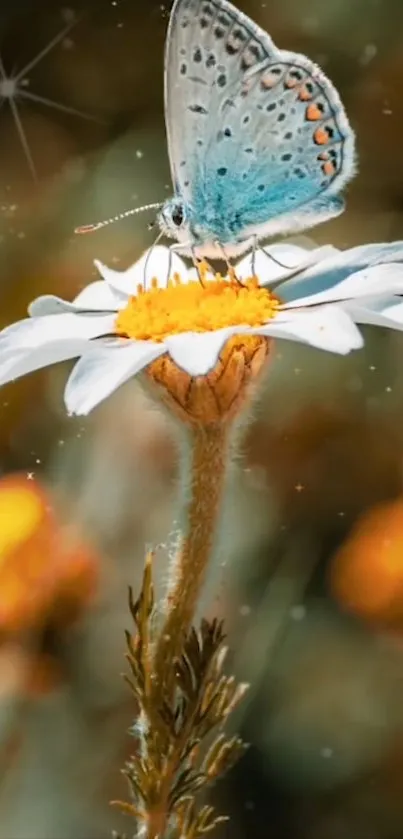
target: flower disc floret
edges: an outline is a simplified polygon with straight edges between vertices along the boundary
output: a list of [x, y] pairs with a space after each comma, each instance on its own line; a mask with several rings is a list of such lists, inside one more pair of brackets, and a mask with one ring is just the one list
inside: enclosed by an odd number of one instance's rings
[[119, 312], [115, 326], [118, 335], [133, 339], [160, 342], [171, 335], [188, 332], [204, 333], [238, 325], [260, 326], [275, 316], [280, 305], [278, 299], [267, 289], [259, 287], [257, 278], [252, 277], [241, 283], [234, 276], [224, 279], [218, 274], [212, 279], [207, 279], [204, 272], [200, 279], [182, 283], [179, 275], [175, 275], [174, 279], [164, 288], [159, 287], [156, 281], [152, 282], [150, 290], [145, 291], [139, 286], [137, 295], [130, 298], [126, 307]]

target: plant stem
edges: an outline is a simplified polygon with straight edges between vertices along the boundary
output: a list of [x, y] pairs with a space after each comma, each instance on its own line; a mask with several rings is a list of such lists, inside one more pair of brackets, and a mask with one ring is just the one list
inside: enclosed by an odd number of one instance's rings
[[[185, 526], [184, 535], [171, 569], [171, 577], [166, 600], [164, 621], [156, 646], [154, 660], [154, 673], [158, 683], [172, 686], [175, 659], [180, 655], [184, 641], [190, 628], [197, 605], [211, 553], [217, 524], [219, 516], [228, 455], [228, 441], [229, 431], [227, 423], [215, 423], [207, 426], [195, 425], [190, 428], [190, 475], [189, 498], [185, 508]], [[184, 465], [188, 473], [188, 464]]]

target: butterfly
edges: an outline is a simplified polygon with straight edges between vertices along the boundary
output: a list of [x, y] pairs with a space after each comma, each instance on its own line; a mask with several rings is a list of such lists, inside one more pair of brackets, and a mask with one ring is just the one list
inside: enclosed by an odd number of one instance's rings
[[268, 34], [226, 0], [176, 0], [171, 13], [165, 48], [165, 117], [174, 195], [163, 204], [157, 219], [163, 232], [179, 242], [173, 247], [185, 254], [209, 258], [240, 255], [262, 239], [311, 227], [341, 213], [345, 206], [338, 194], [355, 173], [355, 138], [337, 91], [321, 70], [308, 57], [278, 49]]
[[178, 241], [171, 248], [194, 258], [231, 258], [255, 247], [260, 240], [305, 229], [338, 215], [344, 210], [344, 202], [339, 193], [355, 173], [355, 137], [336, 89], [318, 66], [305, 56], [278, 49], [268, 34], [227, 0], [174, 0], [166, 39], [164, 76], [166, 129], [174, 195], [163, 203], [132, 209], [97, 224], [76, 228], [79, 233], [88, 232], [144, 210], [159, 209], [157, 219], [162, 233]]

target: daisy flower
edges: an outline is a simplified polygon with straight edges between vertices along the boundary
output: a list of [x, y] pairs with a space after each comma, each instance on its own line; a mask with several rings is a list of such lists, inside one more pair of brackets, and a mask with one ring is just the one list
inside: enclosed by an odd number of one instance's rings
[[403, 242], [360, 246], [343, 252], [327, 245], [310, 251], [292, 244], [276, 244], [252, 257], [248, 256], [237, 265], [233, 276], [212, 275], [205, 266], [200, 277], [165, 247], [154, 247], [126, 271], [116, 271], [95, 260], [101, 279], [89, 284], [71, 303], [49, 294], [38, 298], [29, 306], [29, 317], [0, 331], [0, 384], [59, 361], [79, 357], [67, 383], [65, 394], [67, 410], [73, 414], [86, 414], [127, 380], [143, 370], [169, 393], [176, 410], [188, 421], [209, 423], [236, 411], [244, 397], [245, 386], [258, 375], [269, 353], [273, 338], [297, 341], [319, 349], [344, 355], [363, 346], [363, 337], [355, 324], [360, 323], [403, 329], [403, 303], [397, 295], [403, 292]]
[[[0, 384], [56, 362], [79, 357], [66, 385], [65, 400], [69, 413], [86, 414], [136, 373], [144, 373], [176, 414], [186, 423], [183, 435], [181, 536], [174, 556], [170, 558], [166, 595], [158, 606], [154, 602], [151, 553], [147, 557], [140, 597], [129, 604], [135, 623], [135, 636], [128, 635], [130, 678], [139, 710], [140, 764], [133, 758], [128, 776], [139, 801], [125, 807], [142, 822], [150, 813], [151, 835], [161, 834], [161, 814], [167, 813], [167, 802], [177, 791], [171, 780], [189, 766], [189, 720], [202, 719], [202, 728], [194, 728], [196, 743], [217, 724], [220, 728], [247, 688], [221, 672], [223, 653], [220, 622], [203, 620], [200, 630], [191, 630], [211, 555], [215, 547], [232, 450], [231, 421], [245, 403], [277, 339], [292, 340], [326, 351], [343, 355], [364, 345], [357, 322], [403, 328], [403, 304], [397, 294], [403, 293], [403, 242], [363, 246], [342, 253], [329, 246], [309, 251], [291, 244], [274, 245], [266, 252], [244, 258], [227, 277], [212, 273], [207, 265], [200, 268], [200, 277], [167, 248], [155, 247], [126, 271], [114, 271], [96, 261], [101, 279], [90, 284], [70, 303], [54, 296], [40, 297], [29, 306], [29, 317], [0, 332]], [[220, 767], [238, 755], [242, 743], [236, 737], [224, 741], [221, 734], [208, 752], [213, 765]], [[192, 667], [192, 698], [188, 700], [189, 667], [182, 669], [179, 663], [190, 660]]]

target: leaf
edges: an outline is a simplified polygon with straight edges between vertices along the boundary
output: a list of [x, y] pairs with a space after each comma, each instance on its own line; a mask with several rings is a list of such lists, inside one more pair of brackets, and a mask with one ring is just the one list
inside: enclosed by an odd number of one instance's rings
[[222, 747], [226, 742], [225, 735], [221, 732], [216, 738], [211, 745], [204, 758], [202, 768], [205, 773], [209, 775], [209, 770], [211, 765], [215, 762], [217, 756], [220, 752]]
[[186, 762], [191, 756], [194, 751], [199, 747], [200, 743], [200, 738], [192, 738], [194, 739], [189, 739], [183, 752], [182, 753], [181, 758], [182, 762]]
[[215, 811], [213, 807], [205, 806], [199, 811], [195, 826], [196, 831], [195, 836], [202, 836], [210, 832], [216, 828], [218, 824], [228, 821], [228, 816], [215, 816]]
[[154, 605], [154, 595], [152, 579], [152, 565], [153, 555], [150, 551], [146, 557], [141, 590], [138, 600], [134, 600], [133, 589], [129, 585], [129, 608], [134, 622], [138, 630], [138, 637], [137, 644], [142, 643], [148, 634], [147, 631], [149, 619], [152, 613]]
[[127, 630], [124, 630], [125, 634], [126, 644], [128, 649], [128, 653], [132, 658], [136, 658], [137, 656], [138, 640], [137, 636], [135, 636]]
[[171, 790], [169, 798], [172, 803], [177, 797], [178, 792], [181, 793], [181, 791], [192, 777], [196, 774], [191, 767], [185, 767], [182, 771], [177, 778]]
[[233, 686], [233, 690], [232, 695], [228, 700], [226, 706], [224, 710], [224, 720], [229, 716], [243, 698], [247, 692], [249, 688], [249, 683], [242, 683]]
[[158, 708], [158, 714], [164, 725], [168, 728], [172, 738], [175, 738], [176, 733], [175, 726], [175, 715], [168, 701], [164, 701]]
[[179, 837], [186, 837], [186, 839], [198, 839], [216, 828], [218, 824], [228, 821], [228, 816], [215, 816], [215, 811], [213, 807], [205, 804], [197, 813], [195, 807], [190, 808], [182, 825], [182, 832]]
[[142, 788], [141, 782], [138, 778], [135, 772], [131, 768], [130, 770], [124, 769], [123, 773], [127, 778], [132, 793], [134, 797], [138, 798], [144, 801], [146, 798], [146, 790]]
[[122, 812], [135, 818], [140, 819], [144, 818], [144, 813], [132, 805], [126, 802], [118, 800], [113, 800], [108, 803], [112, 806], [118, 807]]
[[136, 681], [132, 679], [129, 675], [125, 674], [123, 674], [123, 678], [124, 680], [128, 685], [131, 691], [140, 702], [141, 696], [141, 695], [138, 689], [138, 685]]
[[142, 665], [142, 662], [137, 659], [137, 655], [135, 658], [129, 653], [125, 656], [136, 682], [137, 682], [141, 685], [145, 684], [144, 683], [144, 673]]
[[240, 756], [248, 748], [237, 735], [226, 741], [220, 736], [213, 745], [205, 759], [203, 766], [203, 770], [210, 780], [214, 780], [229, 770]]
[[144, 623], [148, 621], [152, 613], [154, 605], [154, 592], [152, 578], [152, 563], [155, 555], [149, 551], [146, 557], [143, 577], [143, 581], [141, 593], [138, 603], [138, 610], [141, 623]]
[[191, 665], [185, 650], [177, 664], [176, 680], [179, 687], [188, 699], [191, 699], [194, 695], [197, 683], [194, 670]]
[[171, 806], [173, 807], [178, 803], [186, 796], [190, 793], [193, 795], [206, 783], [206, 775], [196, 772], [192, 769], [188, 769], [183, 772], [172, 790], [171, 789], [170, 800]]

